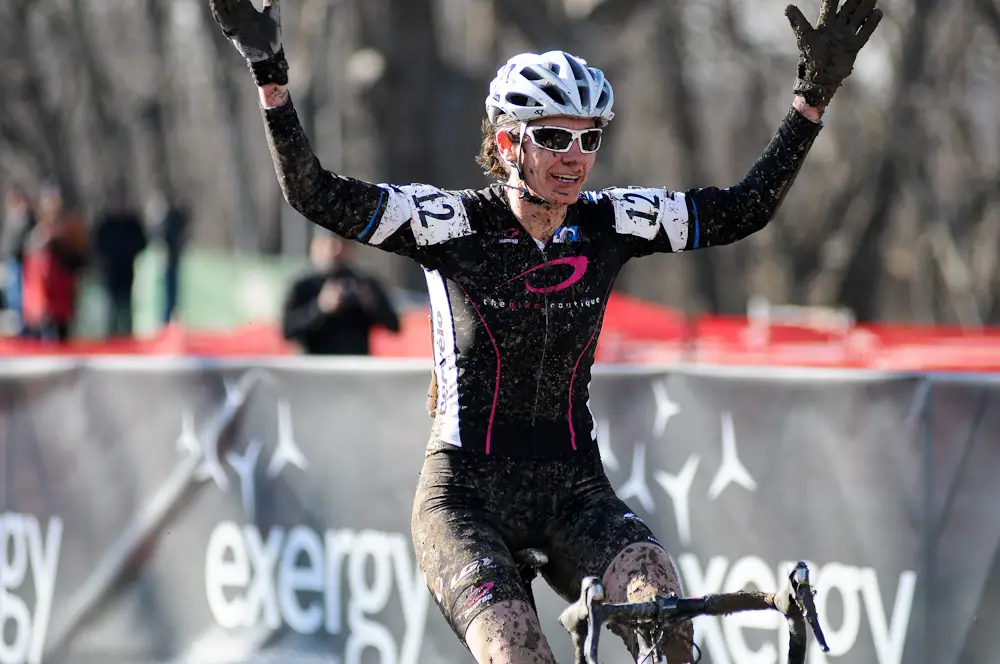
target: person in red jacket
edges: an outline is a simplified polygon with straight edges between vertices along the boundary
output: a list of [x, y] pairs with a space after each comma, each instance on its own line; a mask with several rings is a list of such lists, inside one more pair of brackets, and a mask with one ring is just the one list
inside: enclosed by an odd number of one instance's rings
[[37, 224], [26, 240], [23, 268], [23, 312], [25, 335], [43, 340], [65, 342], [68, 338], [76, 311], [76, 300], [80, 273], [86, 262], [86, 234], [81, 220], [65, 208], [60, 188], [52, 182], [44, 184], [40, 193]]

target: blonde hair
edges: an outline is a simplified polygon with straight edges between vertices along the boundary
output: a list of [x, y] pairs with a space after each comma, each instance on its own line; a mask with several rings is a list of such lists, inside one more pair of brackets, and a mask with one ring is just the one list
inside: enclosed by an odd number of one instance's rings
[[479, 154], [475, 160], [481, 165], [486, 175], [505, 182], [509, 176], [509, 167], [500, 154], [495, 135], [499, 131], [512, 131], [518, 127], [518, 121], [509, 115], [500, 115], [495, 123], [491, 123], [488, 118], [484, 118], [482, 124], [482, 140]]

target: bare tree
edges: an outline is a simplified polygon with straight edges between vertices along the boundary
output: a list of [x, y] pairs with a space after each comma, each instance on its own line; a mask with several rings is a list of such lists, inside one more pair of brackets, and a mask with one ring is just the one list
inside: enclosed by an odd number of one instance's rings
[[863, 230], [847, 267], [840, 289], [838, 300], [854, 311], [858, 320], [869, 321], [877, 318], [878, 300], [883, 273], [879, 267], [881, 263], [881, 242], [890, 226], [893, 215], [893, 206], [899, 195], [905, 175], [907, 146], [920, 133], [918, 103], [913, 91], [918, 88], [929, 50], [929, 32], [939, 0], [915, 0], [910, 22], [904, 38], [898, 77], [894, 83], [892, 99], [886, 119], [886, 138], [881, 159], [871, 178], [864, 183], [871, 189], [872, 201]]
[[[796, 52], [778, 0], [711, 0], [693, 4], [670, 0], [302, 0], [283, 11], [293, 98], [309, 137], [325, 165], [344, 174], [385, 182], [424, 182], [451, 187], [482, 186], [487, 181], [475, 165], [487, 83], [505, 59], [519, 50], [565, 49], [600, 65], [614, 82], [619, 113], [592, 178], [594, 187], [629, 183], [678, 189], [734, 184], [765, 145], [789, 99]], [[738, 314], [753, 294], [791, 303], [850, 307], [861, 321], [885, 318], [979, 325], [1000, 321], [1000, 185], [1000, 128], [991, 123], [1000, 57], [1000, 10], [993, 0], [951, 4], [933, 0], [879, 0], [888, 17], [863, 55], [868, 59], [838, 93], [804, 169], [770, 227], [737, 245], [687, 255], [651, 257], [622, 274], [621, 288], [677, 307]], [[124, 174], [138, 196], [157, 190], [187, 198], [193, 211], [195, 243], [251, 251], [302, 255], [314, 228], [281, 200], [261, 130], [259, 108], [246, 66], [214, 23], [205, 0], [146, 0], [113, 4], [103, 0], [5, 0], [0, 8], [0, 178], [56, 176], [70, 201], [88, 209], [99, 203], [117, 174]], [[383, 274], [422, 290], [420, 272], [401, 259], [372, 251], [361, 254]], [[818, 10], [819, 0], [801, 0], [805, 11]]]

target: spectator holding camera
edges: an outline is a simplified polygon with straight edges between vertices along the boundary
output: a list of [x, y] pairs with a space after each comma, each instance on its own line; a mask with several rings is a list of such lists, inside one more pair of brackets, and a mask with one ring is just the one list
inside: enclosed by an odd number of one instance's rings
[[356, 270], [351, 264], [350, 247], [344, 240], [330, 233], [323, 233], [312, 239], [309, 253], [316, 270], [294, 282], [286, 299], [283, 317], [283, 332], [286, 339], [297, 342], [308, 355], [370, 355], [369, 335], [372, 328], [381, 325], [394, 332], [399, 332], [400, 326], [398, 315], [384, 290], [377, 280]]

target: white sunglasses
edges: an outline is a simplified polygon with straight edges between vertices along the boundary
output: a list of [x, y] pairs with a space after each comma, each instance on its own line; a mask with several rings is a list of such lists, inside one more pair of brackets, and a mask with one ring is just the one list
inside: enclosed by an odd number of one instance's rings
[[579, 139], [581, 151], [585, 153], [592, 153], [598, 151], [601, 145], [602, 137], [602, 128], [593, 128], [574, 130], [563, 127], [535, 125], [526, 127], [523, 131], [537, 147], [557, 153], [564, 153], [570, 150], [574, 141]]

